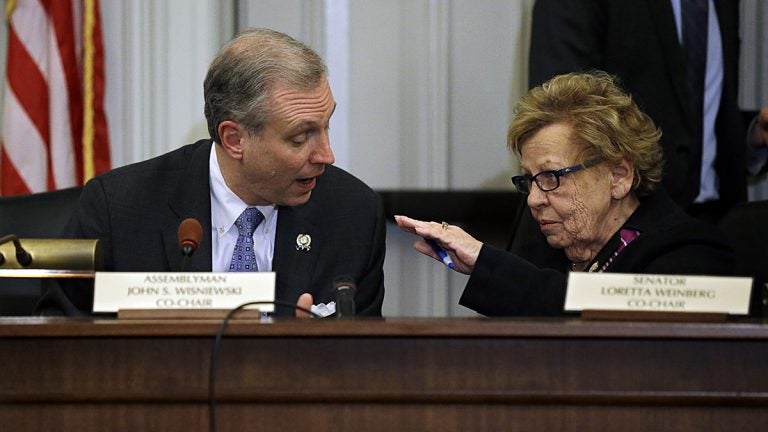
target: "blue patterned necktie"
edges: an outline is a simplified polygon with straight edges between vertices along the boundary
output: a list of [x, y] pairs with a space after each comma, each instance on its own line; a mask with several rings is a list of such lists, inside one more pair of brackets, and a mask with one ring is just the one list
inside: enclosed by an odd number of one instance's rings
[[254, 249], [253, 234], [257, 226], [264, 221], [264, 216], [256, 207], [249, 207], [244, 210], [235, 223], [238, 229], [238, 238], [236, 243], [231, 261], [230, 268], [230, 272], [254, 272], [258, 271], [258, 267]]

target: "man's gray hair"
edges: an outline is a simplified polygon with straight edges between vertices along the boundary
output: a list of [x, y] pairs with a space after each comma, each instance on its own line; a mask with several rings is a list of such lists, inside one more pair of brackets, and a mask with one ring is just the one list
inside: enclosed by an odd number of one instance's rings
[[221, 49], [211, 64], [204, 82], [204, 111], [212, 140], [220, 143], [221, 139], [218, 133], [218, 126], [222, 121], [233, 120], [240, 124], [253, 136], [259, 133], [271, 114], [269, 103], [272, 90], [275, 84], [285, 85], [292, 89], [309, 91], [318, 87], [327, 75], [327, 68], [321, 57], [313, 50], [301, 42], [285, 34], [269, 29], [247, 29], [239, 33]]

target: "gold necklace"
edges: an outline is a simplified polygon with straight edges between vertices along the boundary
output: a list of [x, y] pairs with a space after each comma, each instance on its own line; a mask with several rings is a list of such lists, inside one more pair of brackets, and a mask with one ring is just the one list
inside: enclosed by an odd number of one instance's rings
[[571, 271], [583, 271], [585, 267], [587, 262], [585, 261], [581, 261], [583, 262], [570, 262], [570, 267]]
[[594, 262], [587, 271], [586, 266], [589, 261], [583, 261], [581, 262], [571, 262], [570, 267], [571, 271], [588, 272], [595, 272], [599, 267], [599, 262]]

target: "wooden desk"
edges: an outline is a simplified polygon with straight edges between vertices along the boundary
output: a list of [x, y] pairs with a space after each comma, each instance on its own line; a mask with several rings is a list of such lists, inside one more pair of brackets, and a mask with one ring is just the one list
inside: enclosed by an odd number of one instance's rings
[[[438, 431], [497, 430], [514, 431], [763, 431], [768, 426], [768, 325], [757, 323], [646, 323], [563, 320], [430, 319], [340, 322], [336, 321], [232, 322], [221, 347], [218, 380], [218, 431], [268, 430], [289, 431]], [[217, 321], [135, 321], [0, 318], [0, 423], [3, 431], [203, 431], [208, 429], [208, 366]]]

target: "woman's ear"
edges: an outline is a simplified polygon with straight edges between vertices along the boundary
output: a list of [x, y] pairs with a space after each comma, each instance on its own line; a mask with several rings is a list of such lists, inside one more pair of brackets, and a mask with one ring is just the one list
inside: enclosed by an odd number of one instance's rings
[[221, 145], [224, 151], [233, 159], [242, 160], [243, 146], [243, 139], [245, 132], [238, 122], [231, 120], [225, 120], [218, 124], [218, 131], [221, 141]]
[[613, 164], [611, 168], [612, 183], [611, 186], [611, 195], [613, 199], [621, 199], [627, 196], [630, 192], [632, 187], [634, 176], [634, 167], [633, 163], [625, 158], [623, 158], [618, 162]]

